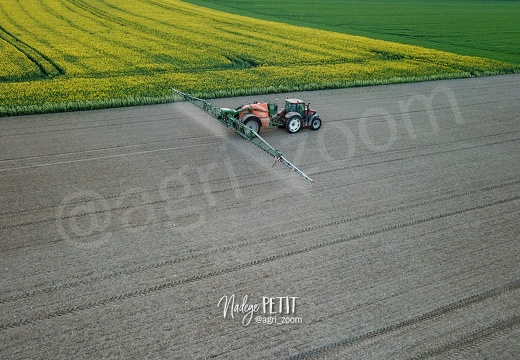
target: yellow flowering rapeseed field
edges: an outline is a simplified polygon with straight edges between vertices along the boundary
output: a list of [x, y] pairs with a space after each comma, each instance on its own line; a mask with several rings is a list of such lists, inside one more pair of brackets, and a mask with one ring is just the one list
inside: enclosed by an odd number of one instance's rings
[[493, 60], [464, 56], [412, 46], [266, 21], [221, 12], [174, 0], [45, 0], [33, 1], [1, 0], [0, 5], [0, 115], [46, 112], [162, 102], [171, 100], [171, 87], [200, 96], [209, 97], [315, 89], [503, 73], [517, 71], [517, 66]]

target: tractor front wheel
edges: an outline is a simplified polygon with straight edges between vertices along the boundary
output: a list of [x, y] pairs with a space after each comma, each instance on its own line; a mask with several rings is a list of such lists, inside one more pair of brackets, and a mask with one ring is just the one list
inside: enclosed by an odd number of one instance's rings
[[301, 119], [300, 117], [295, 115], [296, 116], [292, 116], [286, 123], [286, 128], [289, 133], [296, 133], [301, 129], [302, 123]]
[[322, 123], [320, 118], [316, 117], [311, 122], [311, 129], [313, 130], [317, 130], [321, 128]]

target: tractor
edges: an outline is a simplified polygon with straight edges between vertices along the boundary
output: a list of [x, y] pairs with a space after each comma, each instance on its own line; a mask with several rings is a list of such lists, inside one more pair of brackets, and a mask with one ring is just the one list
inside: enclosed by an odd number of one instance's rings
[[253, 102], [255, 103], [240, 106], [235, 109], [235, 118], [243, 123], [247, 127], [257, 133], [260, 132], [261, 127], [272, 126], [285, 127], [289, 133], [297, 133], [303, 127], [309, 126], [313, 130], [318, 130], [321, 126], [321, 120], [316, 111], [310, 108], [310, 103], [305, 103], [301, 100], [293, 98], [285, 98], [285, 106], [282, 110], [278, 111], [278, 105], [275, 103], [263, 103]]
[[309, 126], [314, 130], [318, 130], [321, 126], [321, 121], [316, 112], [309, 107], [310, 103], [306, 104], [302, 100], [286, 98], [285, 108], [278, 112], [277, 103], [255, 103], [242, 106], [235, 109], [217, 107], [208, 101], [180, 91], [176, 89], [172, 89], [175, 95], [195, 105], [213, 117], [227, 128], [232, 129], [238, 134], [266, 152], [275, 158], [276, 162], [280, 162], [290, 169], [297, 173], [302, 177], [312, 183], [314, 181], [284, 157], [282, 153], [274, 148], [261, 137], [258, 133], [262, 126], [277, 126], [284, 127], [291, 133], [295, 133], [299, 131], [302, 126]]

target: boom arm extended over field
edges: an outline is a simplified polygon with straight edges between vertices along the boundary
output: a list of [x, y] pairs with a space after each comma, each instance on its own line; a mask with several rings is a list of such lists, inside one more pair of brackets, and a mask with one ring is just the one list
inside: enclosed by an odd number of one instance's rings
[[246, 126], [240, 121], [235, 118], [236, 111], [232, 109], [220, 108], [205, 100], [193, 96], [175, 89], [172, 89], [174, 93], [180, 96], [184, 100], [192, 103], [216, 119], [226, 127], [231, 129], [263, 150], [275, 158], [275, 160], [280, 162], [313, 184], [313, 180], [285, 158], [282, 153], [275, 149], [261, 137], [258, 133]]

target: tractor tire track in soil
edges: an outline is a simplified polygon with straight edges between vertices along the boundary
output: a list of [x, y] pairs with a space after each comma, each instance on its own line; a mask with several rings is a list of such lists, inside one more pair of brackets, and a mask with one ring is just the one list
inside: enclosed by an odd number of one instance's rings
[[[500, 144], [518, 141], [520, 138], [516, 138], [484, 144], [474, 145], [448, 150], [443, 150], [377, 161], [347, 166], [332, 168], [327, 170], [311, 172], [310, 175], [316, 175], [368, 166], [383, 164], [391, 162], [447, 153]], [[35, 221], [30, 221], [16, 224], [12, 224], [0, 226], [0, 230], [33, 225], [68, 219], [72, 217], [78, 217], [110, 211], [123, 210], [133, 207], [132, 204], [124, 207], [116, 207], [105, 210], [93, 212], [84, 212], [73, 216], [57, 217]], [[216, 190], [211, 190], [186, 196], [176, 198], [175, 200], [185, 199], [195, 197], [206, 196], [208, 192], [214, 194], [248, 188], [271, 183], [275, 181], [265, 181], [261, 182]], [[5, 215], [22, 213], [47, 209], [57, 208], [62, 205], [56, 203], [28, 209], [13, 209], [0, 213], [0, 216]], [[225, 180], [232, 180], [228, 177], [198, 182], [201, 184]], [[166, 200], [158, 200], [148, 203], [144, 203], [143, 206], [166, 202]], [[400, 152], [404, 150], [416, 149], [416, 146], [411, 148], [405, 148], [395, 149], [391, 152]], [[124, 154], [112, 155], [101, 157], [103, 158], [125, 156], [134, 154]], [[261, 173], [260, 172], [238, 176], [241, 178], [250, 177]], [[373, 153], [360, 154], [351, 158], [360, 157], [366, 157], [375, 154]], [[49, 164], [60, 164], [79, 161], [77, 160], [72, 160], [68, 161], [60, 162]], [[81, 159], [80, 161], [99, 160], [99, 158]], [[313, 163], [306, 163], [305, 165], [313, 165], [322, 163], [324, 162], [317, 162]], [[80, 204], [86, 201], [76, 201], [71, 204]], [[432, 146], [448, 145], [448, 142], [443, 144], [433, 144]], [[152, 191], [157, 192], [158, 190], [152, 189], [148, 189], [144, 191]], [[107, 198], [116, 198], [122, 195], [116, 195]], [[165, 151], [172, 150], [171, 149], [159, 149]], [[216, 143], [204, 144], [209, 145], [217, 144]], [[168, 187], [168, 189], [173, 189], [176, 187]], [[148, 151], [138, 152], [140, 154]], [[150, 150], [151, 153], [157, 150]], [[22, 169], [25, 167], [15, 168]]]
[[490, 338], [494, 337], [498, 337], [512, 330], [520, 325], [520, 316], [516, 315], [503, 320], [500, 320], [490, 326], [480, 329], [469, 335], [467, 335], [456, 341], [443, 345], [442, 347], [430, 350], [418, 356], [411, 358], [414, 359], [425, 359], [440, 355], [453, 349], [465, 347], [466, 348], [473, 348], [479, 343], [484, 342]]
[[[351, 337], [310, 350], [287, 358], [287, 360], [296, 360], [309, 358], [338, 347], [346, 346], [363, 341], [416, 324], [448, 313], [484, 300], [518, 290], [520, 287], [520, 279], [513, 282], [457, 301], [412, 318], [381, 328], [359, 335]], [[514, 317], [499, 321], [495, 324], [487, 328], [478, 331], [470, 336], [466, 336], [462, 339], [453, 343], [448, 344], [438, 349], [431, 350], [412, 359], [422, 359], [437, 355], [456, 346], [461, 346], [476, 341], [485, 336], [489, 336], [497, 332], [520, 324], [520, 316], [512, 316]]]
[[[493, 77], [284, 94], [311, 102], [324, 122], [322, 129], [290, 135], [278, 128], [261, 129], [264, 138], [316, 181], [311, 186], [283, 167], [272, 167], [272, 159], [189, 104], [183, 103], [0, 119], [0, 263], [2, 274], [0, 281], [0, 357], [12, 359], [35, 358], [211, 358], [290, 359], [321, 358], [354, 359], [493, 358], [514, 359], [519, 351], [520, 263], [520, 170], [516, 164], [520, 146], [520, 74]], [[264, 312], [263, 300], [295, 297], [294, 312]], [[247, 296], [247, 304], [259, 306], [250, 324], [244, 325], [238, 306]], [[218, 106], [233, 107], [265, 97], [247, 97], [211, 100]], [[220, 299], [235, 294], [238, 312], [225, 314]], [[268, 317], [290, 317], [296, 323], [268, 325]]]
[[[34, 296], [45, 293], [49, 293], [65, 289], [72, 288], [119, 276], [132, 274], [171, 265], [211, 254], [235, 250], [257, 244], [266, 243], [281, 238], [313, 231], [346, 223], [399, 211], [427, 205], [439, 202], [462, 197], [482, 192], [520, 184], [520, 180], [515, 180], [509, 182], [475, 190], [459, 193], [426, 200], [416, 203], [408, 204], [393, 208], [384, 209], [374, 212], [361, 214], [350, 218], [343, 218], [333, 221], [314, 225], [254, 240], [250, 240], [230, 246], [205, 251], [181, 258], [177, 258], [131, 269], [110, 273], [101, 277], [89, 278], [85, 280], [69, 283], [64, 283], [59, 286], [41, 289], [37, 291], [27, 292], [6, 298], [0, 298], [0, 304]], [[516, 200], [520, 197], [516, 196], [509, 199], [503, 199], [489, 204], [485, 204], [481, 206], [464, 209], [460, 209], [428, 218], [416, 220], [408, 224], [399, 224], [394, 226], [390, 230], [458, 214], [483, 208], [489, 206], [493, 206], [507, 202]], [[388, 229], [370, 231], [367, 235], [363, 233], [340, 241], [343, 242], [359, 238], [365, 236], [388, 231]], [[326, 244], [319, 244], [316, 248], [332, 245], [338, 242]], [[63, 218], [40, 222], [40, 223], [46, 223], [51, 221], [64, 220], [69, 218]], [[89, 215], [86, 213], [74, 215], [79, 216]], [[286, 257], [294, 254], [285, 254]]]
[[[260, 259], [238, 267], [243, 268], [278, 259], [303, 253], [349, 241], [356, 239], [389, 231], [451, 216], [488, 207], [502, 204], [520, 199], [520, 195], [505, 199], [501, 199], [492, 203], [484, 204], [470, 208], [460, 209], [450, 212], [431, 216], [427, 218], [417, 219], [407, 223], [402, 223], [384, 228], [358, 234], [345, 238], [326, 243], [320, 243], [314, 246], [290, 252], [285, 253], [275, 257]], [[106, 279], [112, 277], [131, 274], [146, 270], [184, 261], [209, 254], [222, 252], [274, 240], [278, 238], [302, 233], [340, 224], [350, 221], [366, 218], [412, 207], [421, 206], [438, 201], [440, 199], [436, 199], [431, 201], [418, 204], [404, 206], [400, 208], [386, 210], [370, 214], [364, 214], [355, 218], [342, 219], [332, 222], [295, 230], [288, 233], [284, 233], [261, 239], [224, 248], [214, 249], [208, 252], [183, 258], [163, 262], [154, 264], [145, 268], [141, 267], [133, 270], [114, 273], [105, 276], [96, 280]], [[59, 288], [48, 288], [38, 292], [27, 293], [17, 296], [4, 299], [0, 299], [0, 304], [18, 299], [36, 295], [40, 293], [47, 293], [61, 289], [73, 287], [83, 284], [94, 282], [94, 278], [87, 281], [61, 285]], [[177, 285], [185, 282], [189, 282], [221, 274], [221, 272], [215, 272], [209, 274], [203, 275], [183, 281], [176, 282]], [[506, 184], [480, 190], [483, 191], [502, 187], [508, 184]], [[231, 269], [222, 269], [223, 273], [232, 271], [236, 271], [236, 267]], [[459, 197], [459, 194], [455, 196], [446, 197], [442, 200]], [[171, 287], [172, 284], [168, 284], [163, 287]], [[516, 185], [519, 181], [514, 181]], [[153, 291], [159, 290], [155, 288]]]

